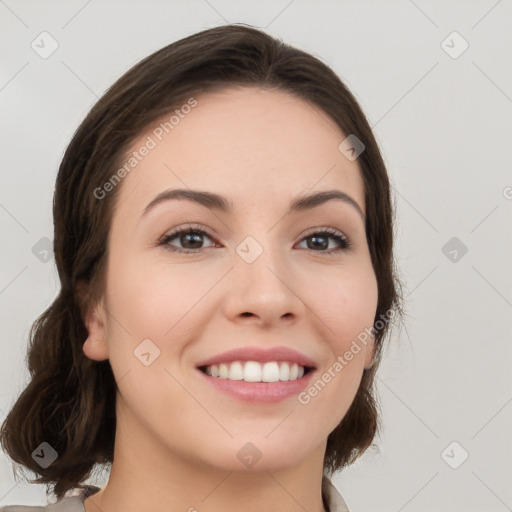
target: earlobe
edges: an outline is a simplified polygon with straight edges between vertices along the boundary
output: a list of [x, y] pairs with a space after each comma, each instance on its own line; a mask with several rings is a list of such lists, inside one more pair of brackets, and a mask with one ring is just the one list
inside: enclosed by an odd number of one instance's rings
[[98, 361], [102, 361], [109, 358], [108, 347], [104, 339], [97, 339], [90, 336], [86, 340], [83, 345], [83, 351], [86, 356], [90, 359]]

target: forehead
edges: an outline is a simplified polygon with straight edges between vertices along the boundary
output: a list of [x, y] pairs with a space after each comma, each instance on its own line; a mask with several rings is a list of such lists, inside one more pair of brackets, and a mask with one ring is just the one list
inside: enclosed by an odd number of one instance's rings
[[[118, 205], [125, 215], [141, 214], [148, 203], [157, 195], [167, 189], [186, 188], [206, 190], [226, 196], [238, 207], [242, 208], [251, 204], [289, 203], [292, 198], [303, 192], [336, 188], [348, 193], [357, 201], [364, 213], [364, 186], [357, 161], [349, 161], [337, 148], [346, 137], [334, 121], [318, 107], [288, 92], [250, 87], [230, 88], [194, 96], [195, 106], [171, 112], [152, 124], [132, 145], [126, 156], [126, 161], [134, 151], [138, 153], [137, 162], [123, 180]], [[150, 149], [142, 151], [143, 146]]]

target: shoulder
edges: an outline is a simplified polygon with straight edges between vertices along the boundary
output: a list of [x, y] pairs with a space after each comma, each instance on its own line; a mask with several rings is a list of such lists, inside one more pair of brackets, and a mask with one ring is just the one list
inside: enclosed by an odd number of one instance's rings
[[82, 488], [78, 488], [72, 491], [62, 499], [44, 506], [11, 505], [0, 507], [0, 512], [85, 512], [83, 503], [86, 497], [100, 490], [98, 487], [92, 486], [87, 486]]
[[32, 506], [12, 505], [6, 505], [8, 506], [0, 507], [0, 512], [42, 512], [46, 510], [46, 507], [36, 506]]
[[10, 505], [4, 507], [0, 507], [0, 512], [84, 512], [83, 500], [78, 497], [66, 497], [56, 502], [43, 506]]
[[0, 512], [46, 512], [47, 508], [47, 506], [39, 506], [19, 505], [8, 505], [0, 507]]
[[322, 493], [325, 497], [328, 505], [329, 512], [349, 512], [348, 506], [341, 495], [328, 476], [324, 474], [322, 481]]
[[84, 512], [83, 499], [77, 496], [73, 497], [66, 497], [54, 503], [49, 504], [45, 506], [33, 506], [13, 505], [9, 505], [4, 507], [0, 507], [0, 512]]

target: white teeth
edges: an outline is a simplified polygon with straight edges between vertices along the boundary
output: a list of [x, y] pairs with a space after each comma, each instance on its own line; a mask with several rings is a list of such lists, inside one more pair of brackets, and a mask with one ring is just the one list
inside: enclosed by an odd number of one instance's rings
[[247, 361], [244, 366], [244, 380], [248, 382], [261, 382], [262, 370], [261, 366], [259, 363], [252, 361]]
[[290, 380], [293, 380], [297, 379], [298, 375], [298, 368], [297, 364], [293, 364], [290, 369]]
[[290, 380], [290, 367], [288, 363], [287, 362], [283, 362], [280, 367], [280, 371], [279, 378], [282, 381], [286, 381]]
[[218, 365], [213, 365], [205, 367], [205, 373], [213, 377], [232, 380], [244, 380], [247, 382], [273, 382], [293, 380], [303, 377], [305, 370], [303, 366], [299, 366], [297, 363], [272, 361], [272, 362], [261, 363], [253, 361], [248, 361], [244, 363], [240, 361], [236, 361], [231, 363], [222, 363]]
[[277, 362], [268, 362], [263, 365], [262, 375], [261, 380], [264, 382], [278, 382], [280, 378], [280, 374], [279, 367]]
[[241, 363], [237, 361], [233, 362], [230, 366], [229, 374], [228, 378], [231, 380], [243, 380], [244, 378], [244, 369]]
[[219, 377], [224, 379], [228, 378], [229, 373], [229, 369], [227, 364], [225, 364], [221, 363], [219, 366]]

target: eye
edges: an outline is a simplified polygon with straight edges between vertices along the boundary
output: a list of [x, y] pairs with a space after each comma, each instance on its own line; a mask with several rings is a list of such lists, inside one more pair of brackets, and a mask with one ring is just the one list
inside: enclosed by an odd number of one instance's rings
[[[205, 236], [211, 240], [212, 239], [207, 232], [201, 229], [190, 226], [186, 229], [182, 228], [164, 236], [157, 245], [165, 246], [163, 247], [171, 252], [190, 253], [200, 253], [204, 251], [204, 247], [200, 247], [203, 242], [201, 238]], [[181, 248], [170, 245], [170, 242], [176, 238], [182, 246]]]
[[[329, 255], [335, 253], [349, 249], [352, 244], [345, 235], [338, 231], [330, 228], [325, 228], [313, 232], [307, 235], [302, 241], [306, 241], [308, 249], [314, 250], [314, 252], [321, 252]], [[329, 248], [329, 239], [334, 239], [338, 245], [338, 249], [324, 250], [317, 251], [318, 248], [323, 249]], [[311, 239], [311, 243], [307, 241]]]
[[[205, 237], [213, 241], [213, 238], [203, 229], [189, 225], [188, 228], [180, 228], [164, 236], [157, 244], [172, 252], [184, 253], [186, 254], [191, 253], [198, 254], [203, 252], [207, 248], [202, 246], [205, 241], [201, 240]], [[301, 243], [306, 242], [307, 248], [316, 252], [321, 252], [330, 255], [341, 251], [348, 250], [352, 245], [348, 238], [339, 231], [330, 228], [326, 228], [312, 232], [302, 239]], [[321, 249], [329, 249], [329, 239], [335, 240], [339, 248], [325, 250]], [[177, 247], [169, 243], [176, 239], [181, 245], [181, 247]]]

